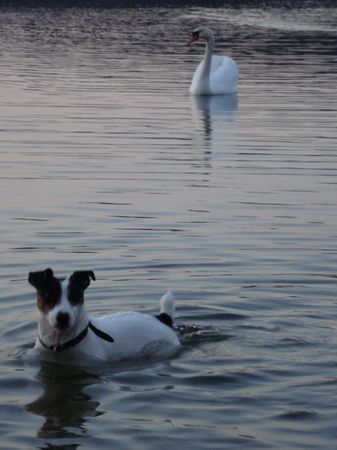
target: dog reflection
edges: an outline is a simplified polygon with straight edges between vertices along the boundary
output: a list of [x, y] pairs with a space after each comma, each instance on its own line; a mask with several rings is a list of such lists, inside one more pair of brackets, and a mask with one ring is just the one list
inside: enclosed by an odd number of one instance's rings
[[62, 366], [49, 363], [44, 363], [37, 376], [43, 387], [43, 394], [31, 403], [26, 405], [26, 410], [34, 414], [44, 418], [44, 423], [37, 433], [37, 437], [50, 439], [57, 438], [63, 438], [81, 436], [86, 435], [86, 422], [88, 417], [96, 417], [102, 414], [98, 409], [100, 403], [91, 399], [90, 395], [85, 393], [85, 388], [95, 383], [100, 382], [98, 376], [93, 375], [80, 368]]

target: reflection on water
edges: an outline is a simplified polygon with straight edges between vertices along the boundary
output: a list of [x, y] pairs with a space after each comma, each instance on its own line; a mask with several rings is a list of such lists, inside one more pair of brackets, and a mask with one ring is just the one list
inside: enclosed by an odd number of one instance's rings
[[43, 392], [40, 397], [25, 406], [26, 410], [29, 412], [42, 417], [44, 421], [41, 427], [37, 432], [37, 436], [41, 438], [56, 439], [82, 436], [87, 433], [86, 424], [87, 417], [97, 417], [103, 413], [99, 409], [99, 402], [92, 399], [89, 395], [85, 393], [85, 389], [93, 383], [97, 383], [98, 378], [86, 372], [83, 368], [79, 368], [41, 362], [42, 366], [36, 378], [40, 381]]
[[[0, 428], [4, 449], [53, 448], [90, 450], [175, 448], [224, 449], [274, 448], [303, 450], [335, 447], [336, 409], [335, 357], [337, 344], [336, 313], [337, 218], [336, 85], [337, 62], [336, 9], [275, 9], [265, 8], [142, 8], [2, 9], [0, 16], [0, 170], [1, 328], [1, 408]], [[79, 269], [94, 270], [98, 281], [87, 291], [87, 307], [93, 316], [129, 309], [158, 313], [158, 300], [168, 287], [174, 290], [177, 300], [177, 326], [183, 333], [184, 352], [174, 360], [158, 364], [98, 371], [22, 363], [16, 350], [35, 340], [36, 324], [35, 299], [27, 282], [27, 272], [50, 267], [63, 276]], [[187, 91], [196, 66], [201, 60], [200, 50], [184, 46], [191, 30], [202, 23], [215, 30], [216, 53], [233, 56], [240, 69], [238, 96], [191, 98]]]
[[191, 96], [192, 115], [196, 122], [200, 121], [204, 130], [204, 138], [205, 148], [210, 148], [212, 145], [212, 135], [216, 132], [215, 128], [220, 130], [225, 137], [228, 129], [233, 123], [235, 119], [235, 113], [238, 107], [238, 98], [237, 94], [227, 94], [229, 95], [203, 96]]

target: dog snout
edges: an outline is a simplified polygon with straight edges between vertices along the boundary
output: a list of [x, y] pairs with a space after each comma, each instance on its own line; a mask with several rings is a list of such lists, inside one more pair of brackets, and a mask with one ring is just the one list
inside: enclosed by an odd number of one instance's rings
[[68, 328], [70, 321], [70, 317], [68, 313], [64, 312], [59, 312], [56, 317], [56, 327], [61, 330]]

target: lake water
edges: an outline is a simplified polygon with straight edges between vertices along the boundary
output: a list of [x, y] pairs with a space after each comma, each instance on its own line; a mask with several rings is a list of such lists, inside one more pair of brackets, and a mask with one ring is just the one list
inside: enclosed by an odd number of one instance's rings
[[[337, 145], [337, 9], [258, 9], [166, 8], [124, 9], [0, 10], [0, 89], [1, 287], [1, 392], [0, 447], [7, 450], [148, 449], [335, 449], [337, 436]], [[78, 269], [94, 269], [97, 279], [87, 292], [86, 303], [91, 315], [133, 309], [156, 314], [160, 296], [171, 287], [177, 298], [177, 324], [183, 344], [183, 353], [170, 361], [78, 368], [29, 361], [25, 355], [34, 342], [36, 331], [35, 293], [26, 281], [28, 271], [52, 267], [59, 277]], [[187, 91], [194, 70], [203, 55], [202, 45], [191, 48], [184, 46], [192, 28], [200, 23], [209, 25], [216, 33], [216, 52], [233, 55], [241, 71], [238, 96], [191, 99]]]

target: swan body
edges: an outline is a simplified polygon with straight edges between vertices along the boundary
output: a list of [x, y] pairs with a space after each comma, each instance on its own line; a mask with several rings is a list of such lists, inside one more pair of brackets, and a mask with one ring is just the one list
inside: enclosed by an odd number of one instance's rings
[[237, 92], [237, 88], [238, 70], [237, 65], [231, 57], [225, 56], [213, 55], [214, 39], [212, 31], [205, 27], [199, 27], [193, 31], [189, 43], [192, 43], [198, 40], [204, 40], [206, 45], [204, 58], [195, 71], [189, 90], [191, 94], [198, 95], [212, 95], [231, 94]]

